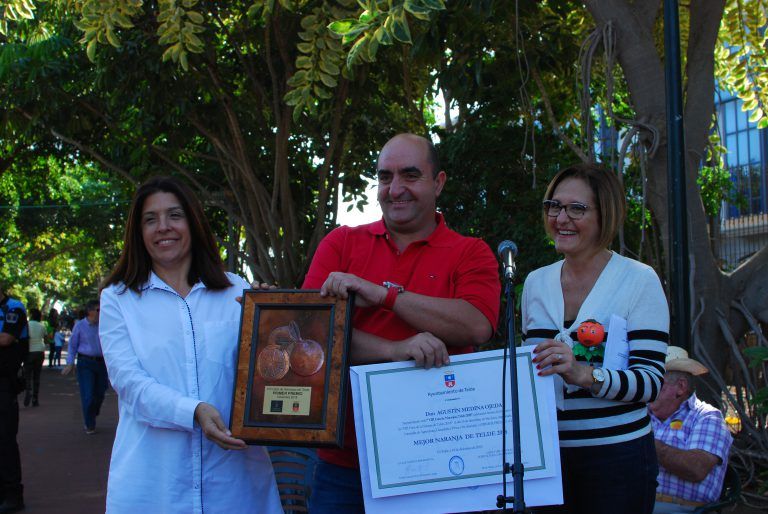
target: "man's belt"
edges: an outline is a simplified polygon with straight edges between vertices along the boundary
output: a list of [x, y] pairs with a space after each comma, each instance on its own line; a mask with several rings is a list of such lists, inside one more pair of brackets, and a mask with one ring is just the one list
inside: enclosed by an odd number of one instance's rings
[[95, 361], [102, 361], [104, 360], [103, 356], [92, 356], [80, 353], [77, 354], [78, 359], [83, 359]]
[[706, 502], [701, 502], [691, 501], [676, 497], [668, 495], [657, 493], [656, 496], [656, 501], [659, 502], [672, 503], [680, 505], [687, 506], [697, 507], [702, 506], [706, 504]]

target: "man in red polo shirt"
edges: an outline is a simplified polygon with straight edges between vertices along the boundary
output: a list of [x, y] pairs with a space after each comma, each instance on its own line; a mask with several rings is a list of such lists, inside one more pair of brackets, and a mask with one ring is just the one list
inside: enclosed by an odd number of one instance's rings
[[[448, 364], [450, 355], [472, 351], [472, 346], [485, 342], [492, 336], [498, 320], [500, 290], [497, 262], [489, 247], [480, 239], [461, 236], [447, 227], [442, 215], [436, 211], [436, 201], [447, 179], [446, 173], [441, 170], [436, 150], [429, 140], [412, 134], [399, 134], [385, 144], [378, 159], [378, 199], [384, 217], [381, 221], [357, 227], [342, 226], [329, 233], [319, 245], [303, 285], [305, 289], [321, 289], [321, 295], [346, 297], [349, 292], [356, 293], [350, 361], [355, 364], [413, 360], [427, 368]], [[314, 514], [350, 514], [364, 511], [353, 419], [350, 403], [346, 419], [344, 448], [340, 450], [318, 450], [319, 461], [312, 490], [311, 509]]]

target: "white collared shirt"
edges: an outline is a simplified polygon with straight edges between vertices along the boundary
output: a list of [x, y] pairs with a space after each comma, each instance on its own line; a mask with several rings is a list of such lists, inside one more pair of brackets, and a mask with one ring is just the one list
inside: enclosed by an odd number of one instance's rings
[[118, 395], [119, 421], [111, 458], [107, 496], [107, 512], [178, 513], [283, 513], [270, 461], [264, 447], [250, 446], [244, 451], [225, 451], [204, 437], [199, 426], [194, 421], [194, 410], [200, 402], [210, 403], [218, 409], [225, 424], [229, 423], [232, 402], [240, 313], [240, 306], [234, 299], [250, 286], [237, 275], [227, 274], [234, 286], [222, 291], [211, 291], [200, 282], [194, 285], [185, 299], [152, 272], [140, 295], [121, 286], [110, 286], [101, 293], [100, 337], [111, 383]]

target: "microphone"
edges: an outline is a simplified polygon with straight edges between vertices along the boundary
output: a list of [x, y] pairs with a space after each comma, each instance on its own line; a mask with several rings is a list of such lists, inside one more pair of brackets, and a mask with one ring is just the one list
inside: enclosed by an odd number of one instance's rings
[[511, 280], [514, 276], [516, 271], [515, 258], [518, 252], [518, 248], [514, 242], [508, 240], [504, 240], [499, 244], [497, 252], [502, 264], [504, 268], [504, 275], [506, 279]]

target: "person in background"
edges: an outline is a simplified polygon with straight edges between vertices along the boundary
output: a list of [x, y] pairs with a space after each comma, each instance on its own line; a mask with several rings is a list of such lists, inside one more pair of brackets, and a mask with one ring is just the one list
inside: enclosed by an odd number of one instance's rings
[[[322, 295], [346, 298], [350, 292], [356, 293], [350, 358], [354, 364], [411, 360], [427, 368], [449, 364], [449, 354], [466, 353], [492, 336], [498, 321], [500, 290], [498, 264], [488, 245], [479, 239], [460, 235], [448, 228], [442, 214], [436, 211], [436, 202], [448, 177], [441, 168], [436, 150], [428, 139], [412, 134], [399, 134], [390, 139], [381, 150], [377, 164], [378, 198], [383, 216], [381, 221], [357, 227], [342, 226], [329, 233], [320, 243], [302, 287], [306, 289], [320, 289]], [[315, 514], [336, 514], [365, 512], [354, 425], [350, 400], [343, 449], [322, 449], [317, 452], [320, 460], [315, 472], [310, 509]]]
[[19, 409], [17, 396], [23, 389], [18, 382], [18, 372], [26, 354], [28, 342], [28, 327], [26, 311], [22, 303], [6, 295], [4, 286], [0, 282], [0, 514], [7, 514], [19, 511], [24, 509], [21, 462], [17, 438], [19, 423]]
[[[564, 506], [540, 508], [537, 512], [650, 514], [653, 510], [658, 469], [647, 403], [653, 401], [660, 390], [668, 339], [669, 315], [667, 302], [657, 274], [651, 267], [608, 250], [625, 217], [625, 193], [614, 173], [592, 164], [579, 164], [561, 170], [551, 181], [545, 194], [542, 216], [546, 230], [564, 259], [529, 273], [525, 282], [521, 305], [523, 344], [536, 344], [534, 361], [540, 375], [556, 375], [558, 402], [558, 423], [564, 494]], [[617, 341], [627, 340], [628, 357], [625, 361], [603, 366], [604, 345], [612, 334]]]
[[166, 514], [249, 512], [264, 514], [283, 512], [267, 450], [232, 437], [224, 421], [229, 420], [233, 393], [241, 305], [234, 300], [250, 285], [243, 279], [226, 271], [202, 206], [188, 186], [174, 178], [156, 177], [141, 185], [135, 193], [128, 216], [122, 253], [101, 294], [102, 316], [100, 331], [110, 379], [118, 395], [119, 421], [111, 458], [107, 491], [107, 513], [162, 512]]
[[53, 341], [53, 345], [52, 360], [48, 362], [53, 362], [56, 367], [60, 366], [61, 362], [61, 356], [64, 345], [66, 341], [66, 335], [64, 331], [64, 324], [60, 323], [54, 334]]
[[41, 311], [35, 307], [29, 310], [29, 319], [28, 323], [29, 331], [29, 351], [26, 359], [24, 363], [24, 374], [26, 385], [26, 390], [24, 400], [24, 407], [29, 406], [31, 401], [33, 407], [39, 406], [39, 393], [41, 373], [44, 360], [46, 329], [42, 322], [42, 318]]
[[46, 326], [47, 331], [48, 355], [48, 366], [52, 368], [55, 354], [55, 334], [60, 325], [59, 314], [55, 308], [51, 308], [49, 311], [48, 318], [44, 323]]
[[660, 466], [654, 514], [691, 513], [698, 507], [717, 500], [721, 494], [732, 438], [720, 411], [711, 405], [698, 399], [695, 393], [695, 377], [706, 374], [709, 370], [699, 362], [690, 358], [683, 348], [670, 345], [666, 361], [666, 371], [662, 388], [656, 400], [649, 404], [657, 454]]
[[86, 306], [86, 317], [75, 325], [70, 338], [67, 359], [67, 364], [62, 371], [62, 375], [68, 375], [75, 366], [76, 359], [77, 378], [80, 392], [85, 434], [92, 435], [96, 433], [96, 418], [99, 414], [109, 384], [107, 371], [103, 356], [99, 334], [99, 328], [100, 306], [98, 300], [90, 300]]

